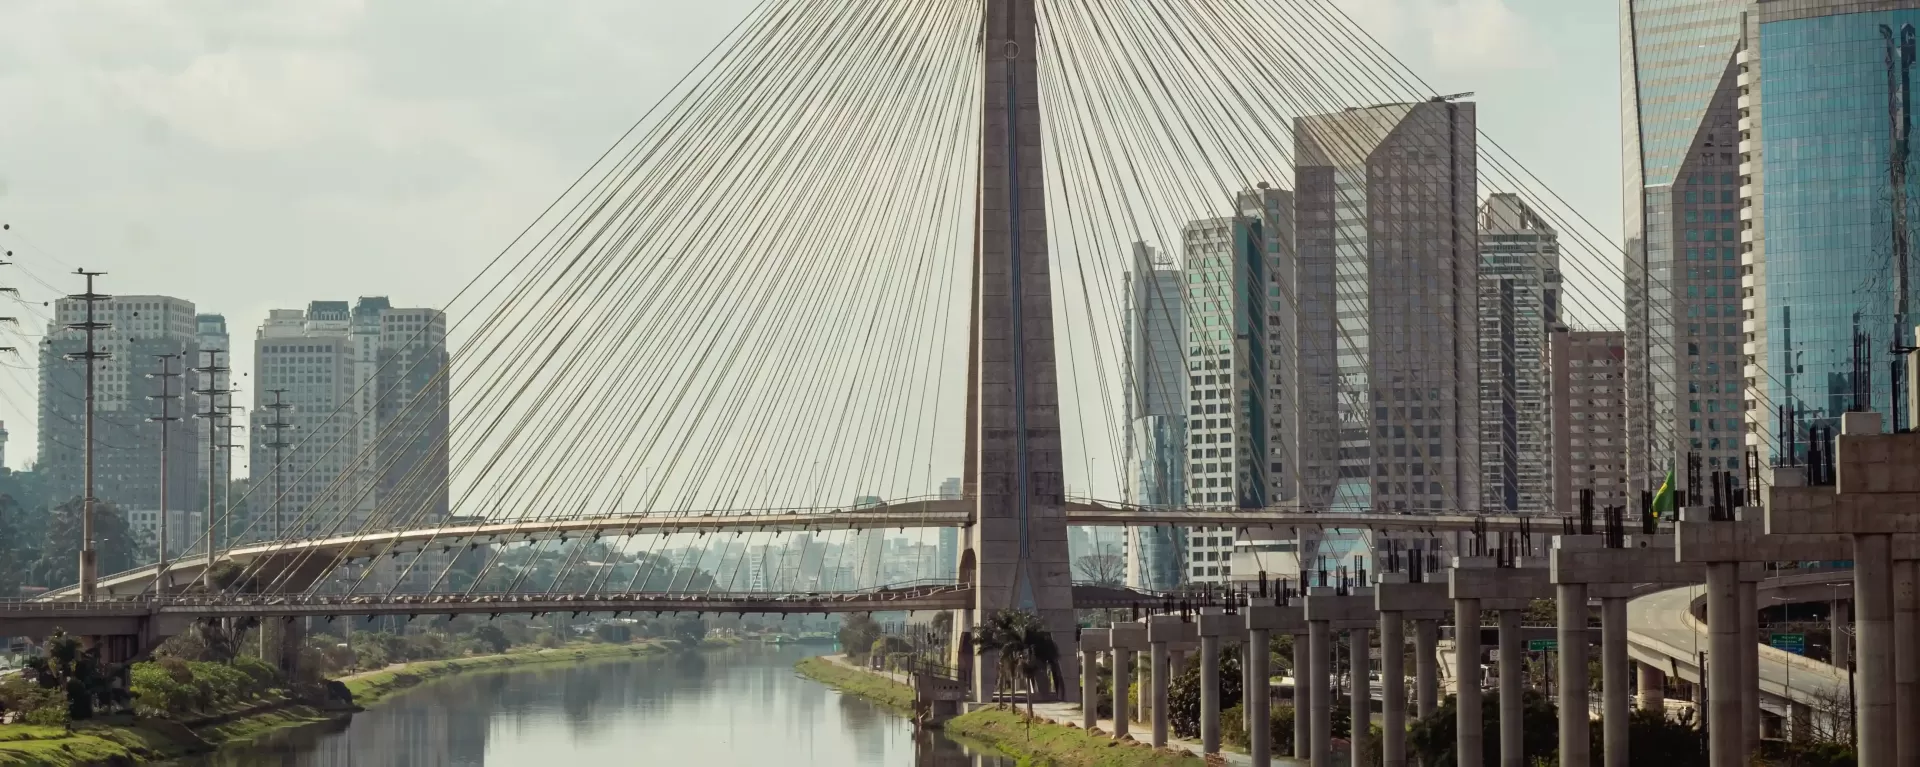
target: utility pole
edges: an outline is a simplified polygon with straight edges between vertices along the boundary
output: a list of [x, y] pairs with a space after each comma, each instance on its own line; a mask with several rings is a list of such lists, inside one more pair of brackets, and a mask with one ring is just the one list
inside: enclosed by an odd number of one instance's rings
[[85, 332], [85, 351], [63, 355], [68, 360], [85, 360], [84, 425], [84, 490], [82, 512], [82, 544], [79, 556], [80, 601], [93, 601], [96, 592], [97, 570], [93, 519], [96, 501], [94, 493], [94, 446], [96, 361], [110, 357], [109, 353], [97, 351], [95, 344], [97, 331], [111, 328], [110, 324], [96, 321], [95, 305], [112, 297], [94, 292], [94, 278], [106, 273], [76, 269], [75, 273], [86, 280], [86, 292], [66, 297], [85, 303], [85, 318], [82, 322], [66, 324], [66, 328]]
[[284, 387], [266, 391], [273, 396], [273, 401], [262, 406], [270, 412], [270, 420], [263, 424], [264, 428], [272, 430], [271, 440], [263, 445], [273, 451], [273, 484], [274, 500], [271, 509], [273, 538], [277, 540], [284, 537], [283, 522], [280, 506], [284, 490], [282, 483], [283, 451], [292, 445], [284, 438], [284, 430], [292, 425], [285, 420], [284, 412], [294, 406], [283, 401]]
[[161, 401], [161, 414], [157, 417], [150, 417], [148, 421], [160, 423], [161, 440], [158, 560], [154, 592], [156, 597], [164, 597], [167, 585], [168, 537], [169, 517], [169, 474], [168, 467], [170, 422], [181, 419], [171, 415], [170, 401], [181, 396], [171, 393], [170, 378], [183, 377], [183, 373], [173, 372], [170, 362], [183, 356], [179, 354], [159, 354], [154, 356], [161, 364], [161, 372], [147, 374], [147, 378], [158, 378], [161, 392], [148, 398]]
[[244, 424], [235, 424], [234, 413], [238, 411], [244, 414], [246, 407], [231, 404], [234, 389], [227, 389], [228, 404], [220, 407], [226, 422], [221, 426], [222, 436], [221, 454], [224, 462], [222, 469], [224, 488], [223, 519], [223, 538], [229, 548], [233, 545], [232, 472], [232, 451], [236, 446], [233, 441], [232, 432], [236, 429], [245, 429]]
[[199, 375], [203, 388], [192, 390], [206, 398], [206, 410], [194, 414], [196, 418], [206, 419], [207, 426], [207, 496], [204, 526], [206, 561], [202, 571], [202, 585], [208, 592], [212, 590], [211, 574], [214, 562], [215, 545], [217, 441], [215, 437], [219, 429], [218, 420], [222, 414], [217, 398], [226, 391], [219, 383], [218, 376], [228, 370], [227, 366], [220, 365], [218, 355], [226, 351], [219, 349], [201, 349], [201, 353], [205, 355], [204, 365], [193, 369]]

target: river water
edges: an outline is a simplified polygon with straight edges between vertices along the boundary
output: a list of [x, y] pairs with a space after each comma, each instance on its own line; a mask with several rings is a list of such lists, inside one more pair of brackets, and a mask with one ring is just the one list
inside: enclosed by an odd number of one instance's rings
[[1013, 760], [975, 753], [935, 732], [917, 736], [906, 718], [796, 675], [793, 664], [826, 648], [748, 645], [686, 658], [595, 661], [579, 665], [557, 665], [455, 677], [394, 696], [345, 722], [278, 733], [257, 744], [171, 763], [180, 767], [468, 767], [586, 767], [590, 765], [695, 765], [699, 767], [897, 765], [920, 767], [1011, 767]]

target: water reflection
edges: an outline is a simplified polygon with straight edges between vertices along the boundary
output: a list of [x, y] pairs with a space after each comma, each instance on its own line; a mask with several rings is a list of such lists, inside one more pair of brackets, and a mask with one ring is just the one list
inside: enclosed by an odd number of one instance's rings
[[700, 658], [611, 661], [465, 676], [398, 696], [346, 722], [283, 733], [260, 744], [174, 763], [182, 767], [444, 767], [536, 765], [540, 767], [645, 763], [696, 764], [702, 767], [785, 765], [913, 765], [917, 767], [1010, 767], [1012, 760], [976, 755], [938, 733], [915, 733], [903, 717], [794, 675], [792, 665], [815, 650], [764, 648], [754, 645]]

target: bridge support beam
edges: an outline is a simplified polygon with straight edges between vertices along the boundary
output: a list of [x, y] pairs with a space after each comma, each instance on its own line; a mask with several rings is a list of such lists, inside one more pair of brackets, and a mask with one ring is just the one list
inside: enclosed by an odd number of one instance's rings
[[1370, 630], [1366, 628], [1348, 629], [1349, 648], [1350, 714], [1350, 763], [1352, 767], [1373, 767], [1368, 748], [1368, 735], [1371, 719], [1370, 670]]
[[1499, 717], [1500, 767], [1527, 767], [1524, 745], [1524, 724], [1522, 720], [1522, 675], [1520, 627], [1522, 615], [1519, 609], [1503, 609], [1498, 612], [1498, 637], [1497, 660], [1499, 697], [1498, 704]]
[[1896, 683], [1895, 698], [1896, 721], [1902, 723], [1897, 729], [1896, 753], [1900, 764], [1907, 765], [1920, 764], [1920, 727], [1914, 723], [1920, 722], [1920, 563], [1912, 559], [1894, 562], [1893, 575], [1895, 672]]
[[1643, 711], [1655, 712], [1665, 716], [1665, 690], [1666, 676], [1665, 672], [1650, 664], [1638, 663], [1638, 708]]
[[[1239, 644], [1238, 640], [1247, 630], [1246, 619], [1238, 615], [1226, 615], [1220, 607], [1203, 608], [1198, 620], [1198, 628], [1200, 645], [1201, 691], [1200, 731], [1204, 754], [1218, 754], [1220, 746], [1220, 720], [1221, 704], [1219, 670], [1222, 644]], [[1242, 674], [1243, 712], [1251, 711], [1251, 706], [1246, 699], [1253, 694], [1250, 676], [1251, 664], [1243, 654], [1241, 666]]]
[[1312, 688], [1309, 716], [1310, 728], [1308, 758], [1312, 767], [1331, 767], [1331, 744], [1330, 693], [1328, 687], [1332, 672], [1330, 627], [1328, 621], [1308, 620], [1308, 669], [1305, 680], [1296, 680], [1296, 692], [1303, 684]]
[[1381, 756], [1384, 767], [1406, 767], [1407, 706], [1405, 655], [1405, 627], [1407, 619], [1415, 621], [1417, 682], [1423, 701], [1435, 697], [1433, 689], [1425, 686], [1438, 682], [1434, 678], [1433, 635], [1428, 633], [1437, 619], [1445, 616], [1444, 606], [1449, 598], [1449, 583], [1442, 581], [1412, 582], [1411, 573], [1390, 571], [1376, 574], [1374, 588], [1375, 608], [1379, 616], [1380, 645], [1382, 649], [1383, 705]]
[[1559, 675], [1559, 764], [1563, 767], [1589, 767], [1591, 752], [1591, 720], [1587, 680], [1588, 672], [1587, 585], [1582, 583], [1568, 584], [1557, 584]]
[[1166, 744], [1168, 732], [1168, 716], [1167, 703], [1169, 662], [1167, 645], [1164, 641], [1150, 642], [1151, 683], [1151, 735], [1150, 744], [1156, 748], [1163, 748]]
[[1116, 740], [1122, 740], [1127, 737], [1133, 712], [1129, 710], [1128, 704], [1130, 695], [1133, 667], [1132, 661], [1134, 654], [1134, 650], [1117, 648], [1112, 651], [1113, 676], [1112, 674], [1113, 698], [1112, 708], [1114, 723], [1112, 736]]
[[1380, 641], [1383, 665], [1383, 716], [1382, 725], [1383, 735], [1381, 747], [1383, 767], [1406, 767], [1406, 730], [1405, 643], [1402, 613], [1393, 611], [1380, 613]]
[[1244, 689], [1246, 721], [1249, 734], [1251, 756], [1254, 767], [1267, 767], [1271, 764], [1270, 697], [1268, 681], [1270, 677], [1268, 648], [1270, 632], [1262, 627], [1248, 630], [1248, 645], [1244, 660], [1251, 686]]
[[1757, 581], [1760, 574], [1751, 568], [1742, 568], [1738, 591], [1738, 626], [1740, 634], [1740, 673], [1743, 680], [1742, 709], [1742, 734], [1747, 754], [1757, 754], [1761, 741], [1761, 709], [1759, 703], [1759, 673]]
[[1709, 634], [1709, 652], [1706, 679], [1710, 761], [1711, 767], [1746, 767], [1747, 758], [1741, 720], [1744, 707], [1741, 702], [1741, 688], [1746, 686], [1740, 678], [1740, 634], [1737, 621], [1733, 619], [1739, 608], [1737, 562], [1712, 562], [1707, 565], [1707, 614]]
[[1313, 644], [1310, 632], [1292, 634], [1291, 660], [1292, 664], [1294, 715], [1293, 757], [1298, 760], [1311, 760], [1313, 751], [1312, 718], [1311, 714], [1317, 698], [1324, 695], [1324, 691], [1316, 692], [1319, 686], [1310, 681], [1313, 673]]
[[1159, 615], [1149, 617], [1147, 624], [1147, 640], [1151, 649], [1152, 677], [1152, 743], [1156, 748], [1165, 746], [1169, 728], [1168, 686], [1174, 669], [1171, 664], [1170, 652], [1172, 648], [1188, 646], [1198, 638], [1197, 626], [1178, 616]]
[[1083, 643], [1080, 649], [1081, 669], [1081, 688], [1082, 728], [1091, 731], [1097, 726], [1098, 717], [1097, 713], [1099, 698], [1097, 687], [1098, 675], [1095, 671], [1097, 667], [1095, 659], [1095, 651]]
[[1424, 719], [1436, 712], [1439, 702], [1438, 665], [1437, 653], [1438, 637], [1438, 620], [1415, 620], [1415, 690], [1418, 716]]
[[1629, 658], [1627, 630], [1627, 599], [1608, 595], [1602, 599], [1603, 750], [1606, 767], [1629, 767], [1629, 744], [1628, 739], [1630, 719], [1629, 682], [1631, 662]]
[[1455, 628], [1456, 738], [1456, 763], [1464, 765], [1484, 764], [1483, 721], [1480, 668], [1481, 645], [1480, 638], [1480, 600], [1471, 598], [1456, 598], [1454, 602], [1455, 610]]

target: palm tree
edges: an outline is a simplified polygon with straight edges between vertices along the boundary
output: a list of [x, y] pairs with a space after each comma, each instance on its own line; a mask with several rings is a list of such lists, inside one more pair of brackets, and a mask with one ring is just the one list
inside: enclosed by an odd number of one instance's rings
[[1045, 675], [1054, 690], [1060, 689], [1062, 676], [1059, 666], [1059, 650], [1040, 618], [1034, 613], [1011, 609], [995, 611], [975, 632], [975, 650], [977, 654], [998, 653], [998, 677], [995, 690], [1007, 689], [1015, 679], [1026, 684], [1028, 717], [1033, 717], [1033, 700], [1038, 681]]

